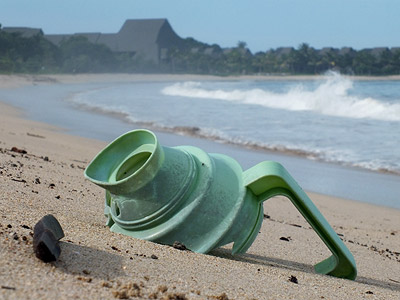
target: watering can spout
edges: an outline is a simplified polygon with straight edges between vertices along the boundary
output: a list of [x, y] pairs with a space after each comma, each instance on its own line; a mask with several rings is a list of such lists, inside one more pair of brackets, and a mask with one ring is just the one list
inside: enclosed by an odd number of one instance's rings
[[213, 249], [233, 242], [232, 253], [244, 253], [251, 245], [259, 231], [263, 218], [263, 201], [277, 195], [283, 195], [289, 198], [331, 251], [333, 255], [315, 266], [316, 272], [344, 278], [355, 279], [356, 269], [353, 256], [301, 188], [281, 165], [275, 162], [263, 162], [244, 172], [236, 160], [221, 154], [209, 154], [198, 148], [189, 146], [169, 147], [162, 147], [153, 133], [146, 130], [134, 130], [119, 137], [102, 150], [92, 161], [85, 170], [85, 177], [106, 190], [105, 214], [108, 218], [107, 224], [112, 231], [134, 237], [171, 245], [176, 241], [184, 243], [186, 247], [196, 252], [207, 253]]
[[[134, 139], [130, 138], [129, 133], [120, 137], [117, 143], [111, 144], [100, 152], [85, 170], [85, 175], [89, 180], [111, 192], [124, 193], [131, 193], [138, 189], [153, 179], [162, 163], [164, 155], [163, 150], [155, 137], [144, 132], [136, 132]], [[146, 168], [142, 167], [146, 164]]]
[[85, 177], [94, 183], [106, 189], [106, 213], [109, 217], [108, 223], [112, 224], [116, 223], [122, 228], [129, 230], [142, 226], [155, 217], [160, 216], [176, 204], [186, 193], [193, 183], [196, 176], [196, 165], [193, 158], [186, 152], [160, 146], [159, 142], [152, 132], [144, 130], [136, 130], [122, 135], [99, 153], [85, 170]]

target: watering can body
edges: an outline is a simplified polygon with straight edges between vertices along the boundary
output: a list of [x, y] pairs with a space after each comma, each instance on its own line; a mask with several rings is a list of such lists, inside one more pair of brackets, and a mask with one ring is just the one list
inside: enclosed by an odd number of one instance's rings
[[251, 246], [259, 231], [263, 217], [263, 201], [277, 195], [284, 195], [288, 197], [317, 232], [333, 254], [330, 258], [316, 265], [317, 272], [347, 278], [354, 279], [356, 275], [354, 258], [308, 197], [281, 165], [275, 162], [264, 162], [244, 172], [241, 167], [234, 159], [222, 154], [209, 154], [198, 148], [189, 146], [169, 147], [162, 147], [153, 133], [146, 130], [134, 130], [121, 136], [111, 143], [97, 155], [85, 170], [85, 176], [94, 183], [106, 189], [105, 214], [108, 219], [107, 224], [112, 231], [137, 238], [170, 245], [177, 241], [181, 242], [190, 250], [201, 253], [206, 253], [216, 248], [233, 242], [232, 253], [243, 253]]

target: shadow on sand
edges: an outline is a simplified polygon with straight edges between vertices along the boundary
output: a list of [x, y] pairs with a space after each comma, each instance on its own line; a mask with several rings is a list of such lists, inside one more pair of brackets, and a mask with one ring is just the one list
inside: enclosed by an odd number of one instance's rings
[[[249, 263], [251, 264], [265, 266], [281, 268], [289, 270], [311, 273], [315, 274], [314, 267], [310, 265], [278, 258], [264, 257], [259, 255], [251, 254], [247, 253], [238, 255], [232, 255], [229, 249], [219, 248], [210, 252], [211, 255], [222, 258], [232, 260]], [[381, 288], [397, 291], [400, 291], [400, 284], [393, 282], [393, 283], [370, 278], [362, 276], [357, 276], [355, 282], [356, 282]]]
[[122, 257], [102, 250], [76, 244], [69, 242], [60, 242], [61, 249], [62, 249], [60, 258], [54, 263], [55, 267], [63, 272], [75, 275], [80, 275], [83, 277], [92, 277], [105, 280], [109, 280], [124, 275], [122, 267]]

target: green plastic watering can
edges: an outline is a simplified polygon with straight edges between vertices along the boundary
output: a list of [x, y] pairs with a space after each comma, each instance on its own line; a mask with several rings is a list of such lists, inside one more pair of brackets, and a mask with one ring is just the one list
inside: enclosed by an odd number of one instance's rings
[[282, 195], [288, 197], [331, 251], [333, 255], [315, 266], [315, 272], [354, 280], [357, 273], [354, 257], [306, 194], [280, 163], [268, 161], [263, 162], [243, 172], [242, 167], [233, 159], [223, 154], [209, 154], [198, 148], [190, 146], [168, 147], [161, 146], [153, 132], [146, 130], [135, 130], [122, 135], [112, 142], [97, 155], [85, 170], [85, 176], [92, 182], [106, 189], [105, 214], [108, 218], [107, 224], [112, 231], [137, 238], [170, 245], [177, 241], [181, 242], [190, 250], [201, 253], [206, 253], [216, 248], [233, 242], [232, 253], [244, 253], [251, 246], [259, 231], [263, 218], [263, 202], [271, 197]]

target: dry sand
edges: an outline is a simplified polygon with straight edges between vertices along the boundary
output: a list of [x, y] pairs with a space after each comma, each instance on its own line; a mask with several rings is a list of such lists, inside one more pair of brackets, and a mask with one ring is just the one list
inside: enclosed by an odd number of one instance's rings
[[[315, 274], [312, 266], [331, 254], [314, 232], [287, 199], [278, 197], [265, 202], [265, 212], [270, 218], [265, 218], [260, 232], [252, 247], [243, 255], [231, 256], [228, 247], [218, 249], [207, 255], [178, 250], [173, 248], [112, 233], [104, 224], [103, 207], [104, 191], [83, 178], [83, 170], [96, 153], [106, 145], [102, 142], [68, 135], [61, 130], [48, 125], [25, 120], [22, 113], [4, 104], [0, 105], [0, 299], [114, 299], [118, 298], [145, 299], [400, 299], [400, 211], [316, 194], [308, 194], [354, 255], [358, 269], [358, 278], [353, 281]], [[60, 222], [66, 235], [61, 241], [62, 254], [56, 262], [44, 263], [35, 257], [32, 247], [32, 234], [35, 223], [46, 214], [53, 214]], [[15, 86], [22, 84], [32, 84], [32, 80], [21, 77], [9, 80]], [[14, 147], [25, 150], [26, 154], [10, 151]], [[289, 280], [293, 276], [297, 278], [297, 284]]]

